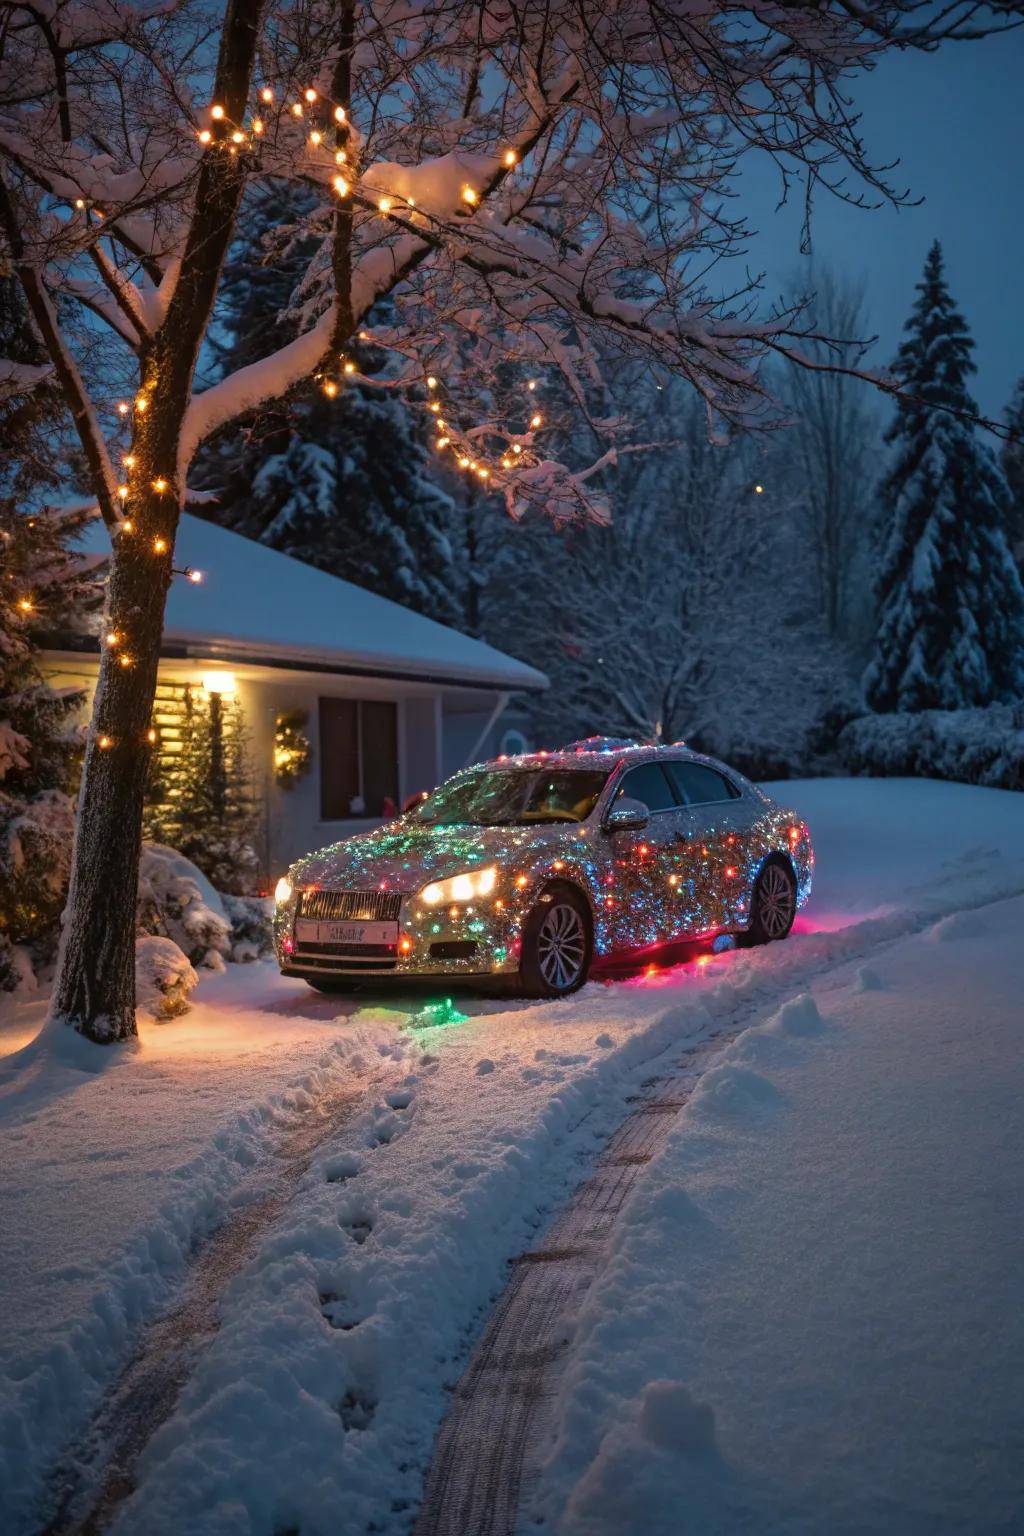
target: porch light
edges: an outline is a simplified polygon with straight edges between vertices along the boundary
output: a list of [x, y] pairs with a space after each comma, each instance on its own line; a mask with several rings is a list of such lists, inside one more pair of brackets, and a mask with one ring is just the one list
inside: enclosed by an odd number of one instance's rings
[[233, 673], [226, 671], [222, 672], [210, 672], [202, 674], [202, 685], [205, 692], [210, 695], [233, 695], [236, 691], [236, 679]]

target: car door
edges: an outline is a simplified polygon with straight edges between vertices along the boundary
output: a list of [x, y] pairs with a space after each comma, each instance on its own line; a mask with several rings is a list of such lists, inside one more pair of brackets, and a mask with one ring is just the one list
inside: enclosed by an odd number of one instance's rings
[[666, 772], [685, 807], [679, 819], [678, 861], [680, 934], [693, 936], [715, 932], [745, 923], [748, 893], [745, 875], [747, 830], [749, 817], [739, 791], [726, 776], [708, 764], [691, 759], [666, 760]]
[[681, 803], [660, 762], [651, 760], [627, 769], [614, 791], [609, 810], [622, 798], [637, 799], [647, 806], [651, 818], [643, 830], [609, 832], [610, 857], [606, 879], [605, 905], [615, 949], [641, 949], [661, 943], [672, 936], [673, 912], [666, 898], [671, 874], [675, 866], [675, 852]]

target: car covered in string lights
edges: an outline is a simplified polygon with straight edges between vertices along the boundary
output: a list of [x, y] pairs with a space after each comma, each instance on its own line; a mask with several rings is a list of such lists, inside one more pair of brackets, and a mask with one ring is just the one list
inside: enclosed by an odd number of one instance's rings
[[666, 946], [732, 935], [749, 943], [784, 939], [810, 893], [814, 854], [807, 825], [726, 764], [685, 749], [590, 738], [558, 751], [497, 759], [459, 772], [398, 819], [302, 858], [279, 880], [275, 894], [275, 936], [280, 969], [325, 992], [343, 992], [364, 983], [421, 978], [495, 984], [533, 996], [569, 995], [592, 971], [649, 959]]
[[782, 940], [810, 893], [814, 855], [807, 825], [726, 764], [685, 749], [590, 738], [558, 751], [497, 759], [459, 772], [398, 819], [300, 859], [277, 884], [275, 930], [280, 969], [325, 992], [346, 991], [361, 983], [420, 978], [496, 983], [531, 996], [569, 995], [595, 970], [646, 959], [665, 946], [732, 935], [751, 943]]

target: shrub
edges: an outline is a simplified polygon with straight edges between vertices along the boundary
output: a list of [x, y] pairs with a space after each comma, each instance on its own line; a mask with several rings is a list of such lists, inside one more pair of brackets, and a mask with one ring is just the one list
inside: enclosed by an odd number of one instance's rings
[[1014, 790], [1024, 790], [1024, 700], [1017, 704], [953, 711], [933, 711], [871, 715], [852, 720], [839, 735], [839, 751], [849, 769], [856, 773], [886, 776], [928, 776]]

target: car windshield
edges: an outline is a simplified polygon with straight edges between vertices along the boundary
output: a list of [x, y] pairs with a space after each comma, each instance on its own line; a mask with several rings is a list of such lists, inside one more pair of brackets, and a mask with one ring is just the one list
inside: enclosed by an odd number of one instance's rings
[[440, 786], [410, 814], [417, 823], [435, 826], [473, 825], [486, 826], [584, 821], [593, 809], [608, 776], [605, 770], [525, 769], [512, 767], [472, 772]]

